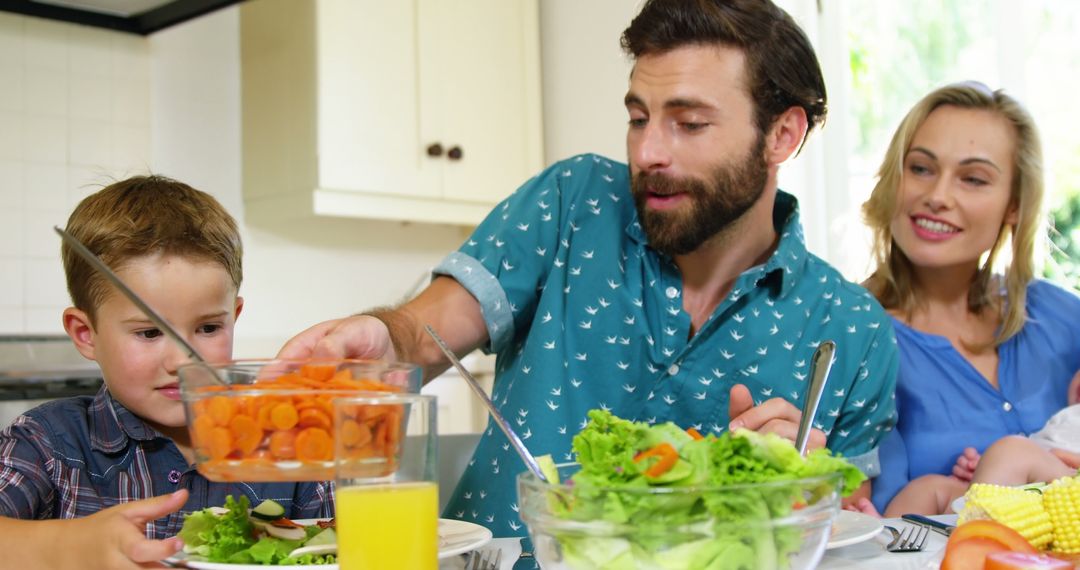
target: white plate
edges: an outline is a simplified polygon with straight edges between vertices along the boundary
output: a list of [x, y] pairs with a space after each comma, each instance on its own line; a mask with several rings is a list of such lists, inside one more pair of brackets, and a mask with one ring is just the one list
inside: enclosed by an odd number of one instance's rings
[[[492, 540], [492, 532], [485, 527], [464, 521], [440, 518], [438, 526], [439, 545], [438, 558], [442, 559], [474, 550], [483, 546]], [[163, 561], [174, 566], [190, 568], [198, 570], [265, 570], [269, 569], [302, 570], [338, 570], [338, 564], [312, 565], [285, 565], [273, 566], [223, 563], [211, 562], [191, 559], [188, 554], [182, 552]], [[315, 524], [318, 519], [299, 519], [294, 522], [305, 525]]]
[[841, 510], [833, 523], [832, 531], [826, 548], [829, 549], [847, 546], [868, 540], [879, 534], [884, 528], [881, 519], [853, 511]]

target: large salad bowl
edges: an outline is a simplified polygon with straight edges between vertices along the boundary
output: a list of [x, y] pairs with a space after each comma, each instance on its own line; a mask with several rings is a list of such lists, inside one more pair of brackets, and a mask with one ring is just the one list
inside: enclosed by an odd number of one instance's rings
[[823, 556], [833, 519], [838, 515], [843, 479], [839, 472], [804, 478], [736, 485], [683, 487], [643, 486], [635, 488], [575, 485], [569, 478], [578, 470], [578, 465], [563, 465], [558, 467], [560, 484], [544, 483], [527, 471], [518, 477], [520, 515], [528, 527], [537, 561], [547, 570], [626, 569], [789, 569], [794, 570], [814, 568]]

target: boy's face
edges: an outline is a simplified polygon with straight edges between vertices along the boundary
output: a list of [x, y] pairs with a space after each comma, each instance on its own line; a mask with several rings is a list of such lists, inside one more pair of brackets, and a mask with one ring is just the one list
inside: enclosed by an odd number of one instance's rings
[[[64, 314], [65, 328], [83, 355], [99, 364], [111, 394], [128, 409], [167, 435], [184, 437], [184, 430], [168, 429], [184, 426], [186, 421], [178, 387], [177, 367], [189, 360], [186, 352], [156, 326], [132, 302], [114, 289], [97, 310], [96, 325], [91, 325], [82, 311], [70, 307]], [[242, 307], [242, 301], [225, 269], [216, 263], [156, 254], [131, 260], [115, 272], [127, 285], [181, 334], [209, 362], [219, 362], [231, 359], [235, 321]]]

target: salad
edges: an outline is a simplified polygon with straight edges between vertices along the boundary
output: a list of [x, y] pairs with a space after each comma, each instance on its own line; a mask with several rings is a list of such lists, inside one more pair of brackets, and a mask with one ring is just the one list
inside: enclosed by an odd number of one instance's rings
[[[791, 442], [776, 435], [743, 430], [705, 437], [670, 423], [652, 425], [624, 420], [602, 410], [589, 411], [590, 422], [572, 441], [580, 467], [557, 491], [547, 493], [545, 510], [556, 519], [564, 519], [553, 530], [567, 568], [782, 568], [790, 556], [801, 548], [802, 530], [796, 525], [770, 524], [803, 509], [835, 501], [838, 477], [845, 497], [858, 488], [866, 478], [856, 467], [825, 449], [814, 450], [802, 458]], [[557, 484], [560, 475], [548, 456], [541, 461], [547, 480]]]
[[305, 526], [292, 521], [284, 516], [284, 508], [276, 502], [265, 500], [252, 510], [247, 496], [242, 496], [236, 501], [231, 495], [226, 498], [225, 508], [211, 507], [187, 515], [179, 535], [184, 543], [184, 550], [191, 558], [219, 563], [275, 565], [301, 565], [334, 564], [337, 552], [328, 554], [308, 553], [290, 557], [290, 553], [300, 547], [337, 544], [333, 521], [324, 524]]

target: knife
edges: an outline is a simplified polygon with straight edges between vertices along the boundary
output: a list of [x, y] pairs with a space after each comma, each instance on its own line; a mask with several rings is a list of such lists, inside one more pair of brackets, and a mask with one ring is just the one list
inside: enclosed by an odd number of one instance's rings
[[901, 518], [906, 521], [927, 527], [948, 537], [956, 527], [956, 525], [944, 523], [922, 515], [916, 514], [904, 514]]

